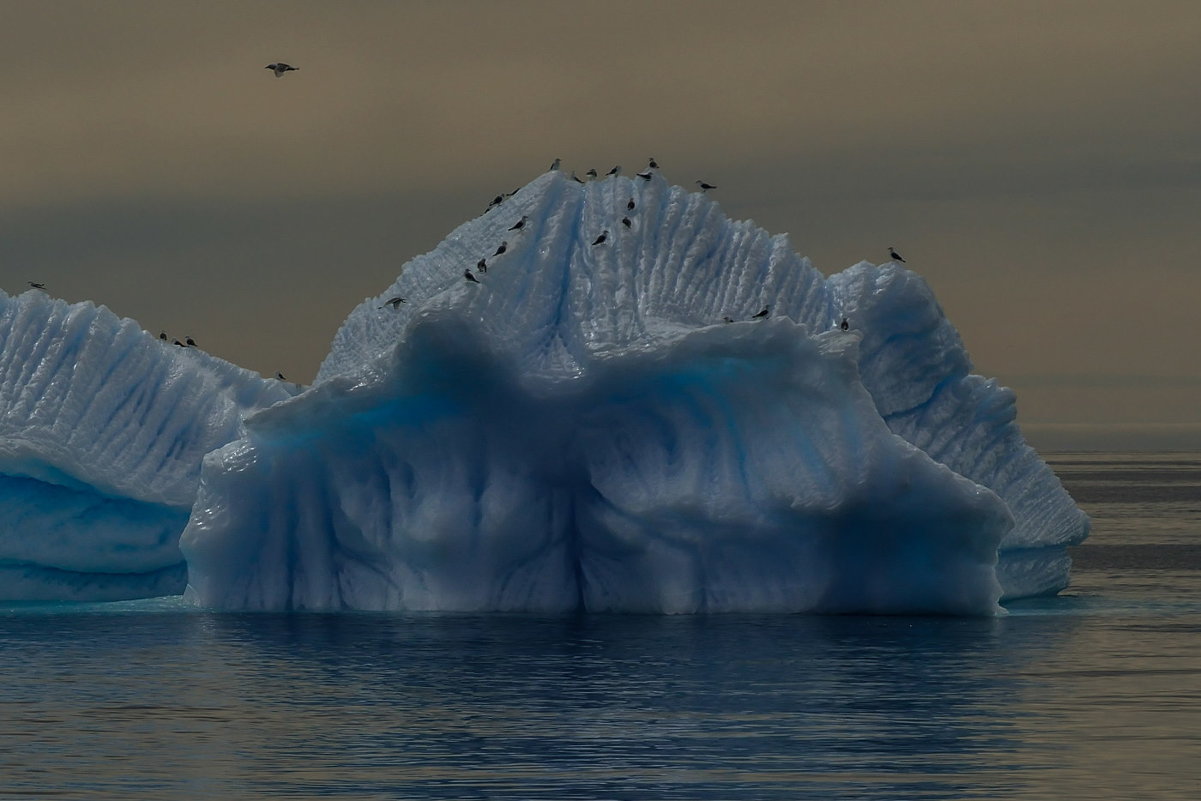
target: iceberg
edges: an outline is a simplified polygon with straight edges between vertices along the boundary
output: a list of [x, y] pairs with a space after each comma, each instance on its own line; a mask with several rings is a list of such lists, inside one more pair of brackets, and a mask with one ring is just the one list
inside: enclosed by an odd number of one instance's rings
[[337, 333], [312, 389], [246, 418], [244, 435], [204, 457], [199, 493], [180, 543], [189, 567], [188, 599], [213, 608], [685, 613], [743, 611], [995, 614], [1003, 597], [1055, 592], [1067, 583], [1066, 546], [1087, 535], [1087, 519], [1019, 434], [1011, 392], [973, 374], [966, 350], [922, 279], [903, 269], [860, 264], [827, 280], [782, 237], [728, 219], [708, 197], [671, 186], [657, 174], [648, 181], [613, 177], [581, 185], [550, 171], [407, 264], [391, 287], [353, 310]]
[[144, 332], [137, 323], [89, 303], [70, 304], [33, 290], [13, 298], [0, 291], [0, 518], [0, 600], [107, 601], [183, 593], [187, 570], [177, 543], [191, 512], [204, 454], [243, 435], [243, 416], [296, 394], [296, 388], [237, 367], [194, 348], [169, 345]]

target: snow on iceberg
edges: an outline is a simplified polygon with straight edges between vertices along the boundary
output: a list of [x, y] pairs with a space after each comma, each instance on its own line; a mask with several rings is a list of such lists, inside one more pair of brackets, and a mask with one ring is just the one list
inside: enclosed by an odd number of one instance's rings
[[0, 600], [110, 600], [178, 594], [186, 585], [186, 569], [177, 542], [190, 514], [204, 454], [241, 436], [243, 415], [293, 395], [292, 389], [191, 348], [174, 347], [150, 336], [134, 322], [90, 303], [68, 304], [33, 290], [13, 298], [0, 291], [0, 519]]
[[[1049, 471], [1005, 469], [1025, 446], [1006, 415], [1013, 398], [968, 373], [967, 355], [924, 284], [908, 271], [862, 265], [828, 282], [782, 238], [726, 218], [712, 201], [664, 182], [611, 178], [581, 186], [548, 172], [485, 216], [462, 225], [430, 253], [412, 260], [389, 290], [355, 308], [338, 332], [312, 391], [248, 418], [245, 436], [206, 457], [196, 506], [180, 543], [189, 563], [189, 597], [198, 604], [224, 608], [697, 612], [734, 610], [993, 613], [1002, 594], [996, 571], [999, 544], [1044, 546], [1082, 539], [1087, 523]], [[1077, 527], [1043, 531], [1035, 514], [1025, 516], [1019, 537], [1007, 498], [1034, 498]], [[849, 331], [837, 330], [842, 313], [856, 315]], [[485, 259], [476, 284], [463, 277]]]

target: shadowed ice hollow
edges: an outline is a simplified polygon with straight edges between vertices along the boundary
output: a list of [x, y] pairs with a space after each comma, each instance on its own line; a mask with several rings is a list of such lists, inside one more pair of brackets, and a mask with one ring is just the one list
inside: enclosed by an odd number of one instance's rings
[[205, 457], [198, 498], [181, 542], [189, 567], [189, 598], [218, 608], [690, 612], [762, 611], [994, 613], [1001, 598], [1055, 592], [1068, 583], [1066, 545], [1084, 539], [1088, 522], [1017, 430], [1012, 392], [974, 375], [959, 337], [920, 278], [904, 269], [860, 264], [827, 280], [781, 238], [727, 218], [710, 199], [665, 183], [616, 177], [581, 185], [551, 171], [405, 266], [395, 284], [353, 310], [337, 334], [313, 389], [247, 418], [244, 435]]

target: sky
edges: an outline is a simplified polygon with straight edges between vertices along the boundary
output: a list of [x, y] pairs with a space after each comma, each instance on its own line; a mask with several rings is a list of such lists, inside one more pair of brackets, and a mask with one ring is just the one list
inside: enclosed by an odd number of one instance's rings
[[[527, 184], [559, 156], [568, 170], [642, 168], [653, 154], [672, 183], [712, 182], [725, 214], [783, 234], [826, 275], [864, 260], [880, 264], [894, 245], [930, 284], [982, 373], [1016, 390], [1022, 430], [1042, 449], [1201, 449], [1201, 266], [1201, 2], [911, 0], [907, 2], [619, 2], [96, 2], [0, 0], [0, 288], [15, 295], [32, 279], [69, 301], [91, 300], [248, 368], [311, 381], [340, 323], [356, 304], [388, 287], [407, 260], [429, 250], [497, 194]], [[301, 69], [277, 79], [263, 66], [281, 59]]]

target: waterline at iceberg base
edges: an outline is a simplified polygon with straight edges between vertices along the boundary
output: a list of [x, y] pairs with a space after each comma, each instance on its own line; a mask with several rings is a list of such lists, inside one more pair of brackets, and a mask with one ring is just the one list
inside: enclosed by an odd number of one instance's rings
[[1000, 598], [1056, 592], [1068, 583], [1066, 547], [1087, 535], [1087, 520], [1019, 433], [1011, 392], [970, 373], [968, 354], [923, 281], [897, 266], [858, 265], [827, 280], [778, 237], [725, 217], [713, 201], [655, 178], [637, 181], [615, 177], [579, 186], [554, 171], [539, 178], [487, 214], [460, 227], [432, 252], [411, 261], [391, 287], [357, 307], [344, 323], [312, 389], [247, 418], [244, 436], [205, 456], [197, 499], [180, 544], [189, 568], [188, 596], [195, 604], [224, 609], [339, 609], [684, 612], [756, 611], [996, 613]]

